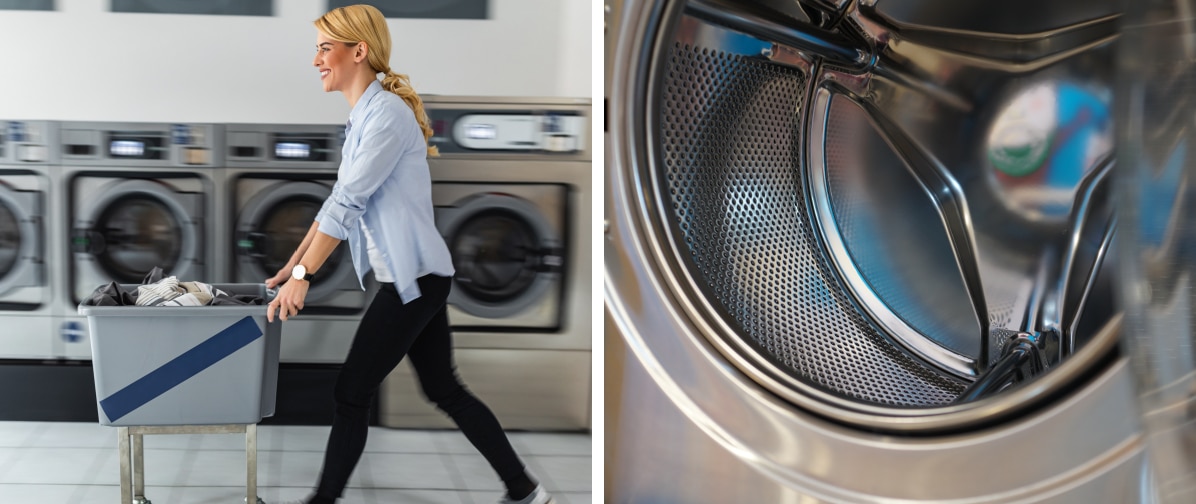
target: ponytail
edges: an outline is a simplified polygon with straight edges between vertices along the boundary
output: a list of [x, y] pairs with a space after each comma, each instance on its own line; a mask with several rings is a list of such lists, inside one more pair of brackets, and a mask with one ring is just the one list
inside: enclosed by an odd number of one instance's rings
[[[398, 74], [388, 69], [380, 73], [385, 74], [381, 84], [384, 89], [397, 95], [403, 99], [413, 111], [424, 137], [426, 143], [433, 134], [429, 119], [423, 105], [422, 100], [410, 84], [408, 76], [404, 74]], [[439, 157], [438, 147], [428, 145], [428, 157]]]
[[[393, 73], [389, 67], [391, 44], [390, 36], [384, 15], [375, 7], [363, 4], [335, 8], [326, 13], [314, 22], [317, 29], [331, 39], [351, 46], [364, 41], [369, 49], [367, 56], [371, 69], [384, 74], [381, 84], [384, 89], [401, 97], [413, 111], [427, 143], [433, 132], [421, 99], [410, 84], [408, 75]], [[436, 146], [428, 146], [428, 156], [433, 157], [440, 155]]]

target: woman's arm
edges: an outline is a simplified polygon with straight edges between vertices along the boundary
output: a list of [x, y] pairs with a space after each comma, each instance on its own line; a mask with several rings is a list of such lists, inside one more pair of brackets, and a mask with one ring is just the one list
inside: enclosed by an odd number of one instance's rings
[[309, 232], [292, 257], [291, 262], [280, 272], [278, 276], [286, 275], [283, 286], [267, 307], [267, 319], [272, 322], [274, 318], [274, 311], [277, 306], [279, 316], [283, 321], [296, 314], [304, 307], [304, 302], [309, 286], [309, 282], [290, 278], [290, 270], [296, 264], [302, 264], [308, 273], [314, 274], [319, 270], [335, 248], [340, 244], [341, 240], [319, 231], [318, 223], [313, 225]]
[[312, 230], [300, 247], [301, 254], [297, 252], [298, 259], [293, 259], [295, 264], [303, 264], [308, 274], [315, 274], [331, 254], [334, 249], [340, 244], [341, 240], [319, 231], [318, 224], [313, 224]]
[[314, 220], [312, 225], [299, 246], [285, 265], [278, 271], [274, 277], [266, 280], [266, 284], [267, 288], [271, 289], [286, 282], [291, 276], [291, 271], [295, 265], [299, 264], [305, 253], [308, 249], [318, 231], [319, 224]]

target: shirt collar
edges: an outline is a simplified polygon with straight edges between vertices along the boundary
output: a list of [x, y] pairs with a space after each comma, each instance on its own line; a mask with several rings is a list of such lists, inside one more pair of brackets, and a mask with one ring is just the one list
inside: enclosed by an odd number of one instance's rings
[[366, 108], [371, 99], [383, 90], [382, 89], [380, 81], [374, 79], [367, 87], [349, 114], [349, 124], [357, 123], [359, 118], [363, 115]]

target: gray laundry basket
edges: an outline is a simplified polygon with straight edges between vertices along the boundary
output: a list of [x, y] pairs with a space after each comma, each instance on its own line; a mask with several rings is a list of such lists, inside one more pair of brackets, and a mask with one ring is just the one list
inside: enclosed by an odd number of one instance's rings
[[[78, 313], [87, 317], [91, 338], [96, 395], [101, 425], [121, 426], [254, 424], [274, 413], [281, 331], [279, 322], [267, 323], [265, 305], [234, 305], [182, 307], [99, 306], [79, 305]], [[213, 284], [217, 288], [233, 295], [255, 295], [267, 300], [272, 295], [263, 284]], [[132, 292], [139, 286], [121, 285]]]

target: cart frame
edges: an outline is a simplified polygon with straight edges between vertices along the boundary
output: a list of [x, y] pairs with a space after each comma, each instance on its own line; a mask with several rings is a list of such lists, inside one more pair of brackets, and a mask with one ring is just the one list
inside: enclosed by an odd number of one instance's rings
[[144, 475], [143, 436], [148, 435], [175, 434], [245, 434], [246, 464], [246, 503], [265, 504], [257, 495], [257, 424], [227, 424], [223, 425], [139, 426], [117, 426], [120, 466], [121, 504], [152, 504], [144, 495]]

